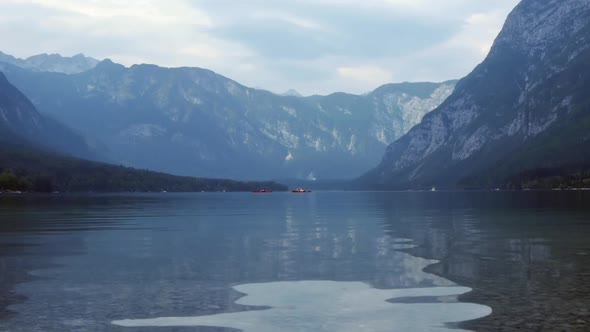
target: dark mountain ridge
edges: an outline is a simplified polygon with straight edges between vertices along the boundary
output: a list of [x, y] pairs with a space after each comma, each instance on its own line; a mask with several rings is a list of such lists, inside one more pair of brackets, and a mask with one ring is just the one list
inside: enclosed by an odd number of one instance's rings
[[81, 138], [64, 127], [42, 116], [25, 96], [7, 81], [0, 72], [0, 192], [10, 190], [45, 192], [59, 191], [64, 192], [83, 192], [182, 191], [249, 191], [264, 187], [276, 190], [287, 190], [285, 186], [272, 182], [241, 182], [229, 180], [208, 179], [176, 176], [145, 170], [140, 170], [85, 160], [68, 155], [63, 151], [78, 151], [78, 155], [88, 152]]
[[590, 51], [590, 2], [581, 0], [524, 0], [510, 14], [488, 57], [469, 75], [458, 83], [453, 94], [435, 110], [425, 116], [422, 122], [397, 141], [390, 145], [380, 165], [362, 178], [361, 182], [377, 188], [428, 188], [434, 185], [445, 187], [482, 187], [499, 186], [516, 174], [538, 168], [551, 168], [579, 163], [587, 163], [590, 158], [590, 137], [587, 133], [590, 126]]
[[121, 164], [178, 174], [211, 177], [226, 177], [242, 179], [293, 178], [306, 179], [327, 179], [353, 177], [369, 169], [379, 161], [387, 145], [420, 121], [425, 114], [440, 104], [453, 90], [455, 81], [433, 84], [393, 84], [384, 86], [365, 96], [338, 93], [327, 96], [298, 97], [277, 95], [268, 91], [249, 88], [208, 70], [196, 68], [164, 68], [153, 65], [135, 65], [128, 68], [105, 59], [89, 71], [71, 75], [28, 70], [0, 62], [0, 67], [14, 84], [28, 96], [41, 112], [50, 115], [104, 143], [112, 153], [111, 159]]
[[20, 91], [10, 84], [4, 75], [0, 71], [0, 127], [2, 131], [2, 135], [6, 141], [17, 142], [25, 141], [42, 146], [49, 150], [57, 151], [61, 153], [91, 159], [98, 159], [98, 150], [90, 145], [83, 137], [65, 126], [49, 117], [44, 116], [39, 113], [34, 106]]

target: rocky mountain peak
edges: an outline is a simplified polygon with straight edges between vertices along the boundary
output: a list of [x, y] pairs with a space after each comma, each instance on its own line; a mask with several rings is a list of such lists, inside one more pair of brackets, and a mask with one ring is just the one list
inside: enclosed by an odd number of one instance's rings
[[32, 56], [25, 59], [16, 58], [7, 54], [0, 52], [0, 62], [4, 62], [21, 68], [42, 72], [52, 72], [70, 74], [80, 73], [94, 68], [99, 62], [99, 60], [80, 54], [75, 55], [71, 57], [65, 57], [58, 54], [47, 54], [45, 53]]
[[114, 62], [110, 59], [105, 59], [96, 64], [96, 65], [93, 69], [100, 72], [101, 71], [117, 71], [126, 70], [126, 67], [120, 64]]
[[[457, 183], [468, 177], [480, 177], [486, 168], [492, 168], [501, 177], [526, 167], [538, 167], [534, 160], [544, 164], [559, 164], [559, 158], [545, 155], [548, 150], [538, 146], [541, 140], [552, 141], [558, 126], [569, 126], [569, 120], [580, 106], [587, 102], [584, 91], [590, 71], [587, 59], [590, 52], [590, 46], [587, 41], [590, 36], [590, 0], [523, 0], [509, 16], [488, 57], [469, 75], [458, 83], [454, 93], [438, 108], [424, 117], [424, 121], [390, 146], [380, 166], [366, 177], [371, 181], [383, 184], [404, 183], [410, 186], [422, 183]], [[528, 157], [527, 161], [519, 160], [515, 151], [531, 146], [542, 151]], [[561, 128], [562, 137], [577, 132], [579, 128], [564, 134]], [[563, 145], [560, 154], [572, 147]], [[559, 138], [557, 146], [565, 143], [565, 139]]]
[[301, 97], [303, 96], [296, 90], [294, 89], [289, 89], [289, 90], [285, 92], [282, 94], [280, 95], [284, 96]]
[[508, 18], [502, 32], [501, 32], [496, 41], [496, 50], [502, 46], [513, 48], [531, 54], [553, 46], [558, 41], [578, 33], [581, 29], [585, 27], [588, 20], [587, 12], [590, 7], [590, 2], [586, 0], [524, 0], [515, 8]]

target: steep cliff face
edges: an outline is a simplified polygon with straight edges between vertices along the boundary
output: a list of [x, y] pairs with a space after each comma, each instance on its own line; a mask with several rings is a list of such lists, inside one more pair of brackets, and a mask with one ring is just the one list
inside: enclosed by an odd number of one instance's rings
[[90, 159], [98, 158], [98, 154], [96, 150], [88, 145], [84, 138], [65, 126], [50, 118], [45, 117], [38, 112], [33, 104], [0, 73], [0, 142], [12, 144], [31, 144], [40, 146], [58, 152]]
[[213, 177], [228, 177], [242, 179], [292, 178], [313, 179], [342, 178], [358, 176], [378, 163], [388, 145], [418, 123], [424, 115], [440, 104], [453, 90], [456, 82], [403, 84], [386, 85], [365, 96], [339, 93], [327, 96], [302, 97], [277, 95], [267, 91], [249, 88], [208, 70], [193, 68], [163, 68], [152, 65], [138, 65], [127, 68], [105, 59], [92, 70], [73, 75], [31, 71], [5, 64], [0, 64], [8, 76], [33, 102], [41, 111], [52, 115], [69, 125], [104, 142], [113, 153], [113, 160], [123, 164], [179, 174]]
[[581, 151], [588, 151], [590, 144], [588, 135], [590, 106], [590, 2], [585, 0], [523, 0], [510, 15], [486, 60], [464, 79], [459, 82], [453, 94], [438, 108], [424, 117], [423, 122], [389, 146], [380, 165], [362, 179], [375, 186], [414, 187], [437, 185], [452, 186], [463, 183], [475, 183], [489, 185], [500, 183], [506, 176], [534, 167], [551, 167], [568, 163], [583, 162], [590, 157]]
[[33, 135], [42, 129], [43, 117], [37, 112], [32, 104], [23, 94], [10, 84], [4, 75], [0, 72], [0, 124], [5, 128], [12, 128], [24, 135]]

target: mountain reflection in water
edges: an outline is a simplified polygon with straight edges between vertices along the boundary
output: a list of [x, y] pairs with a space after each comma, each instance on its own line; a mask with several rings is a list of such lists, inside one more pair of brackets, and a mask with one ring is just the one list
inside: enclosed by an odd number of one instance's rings
[[[589, 196], [584, 193], [320, 193], [308, 195], [191, 194], [52, 196], [0, 198], [0, 303], [4, 308], [0, 321], [0, 330], [18, 331], [129, 330], [110, 322], [132, 318], [189, 317], [236, 313], [259, 310], [258, 306], [236, 303], [244, 295], [233, 289], [236, 285], [299, 281], [361, 282], [379, 290], [460, 286], [474, 287], [474, 292], [459, 296], [461, 300], [490, 306], [495, 310], [491, 316], [460, 326], [466, 329], [515, 328], [543, 320], [561, 327], [561, 313], [567, 310], [582, 315], [589, 292], [581, 278], [588, 273], [588, 210], [585, 206]], [[457, 303], [456, 297], [423, 296], [397, 299], [385, 304], [397, 305]], [[221, 331], [226, 329], [202, 327], [196, 330]]]

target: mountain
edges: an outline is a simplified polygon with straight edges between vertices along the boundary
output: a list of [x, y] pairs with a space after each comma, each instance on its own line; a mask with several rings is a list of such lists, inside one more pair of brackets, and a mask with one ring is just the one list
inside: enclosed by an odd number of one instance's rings
[[235, 181], [182, 177], [83, 160], [66, 155], [60, 151], [78, 148], [82, 151], [86, 148], [81, 138], [64, 127], [42, 116], [25, 96], [7, 81], [0, 72], [0, 193], [4, 190], [39, 191], [43, 192], [60, 191], [107, 191], [111, 192], [126, 191], [248, 191], [263, 187], [285, 191], [287, 187], [271, 182], [257, 183], [253, 182], [247, 183]]
[[452, 95], [434, 111], [425, 116], [422, 122], [389, 146], [381, 164], [359, 180], [374, 187], [389, 188], [417, 188], [435, 185], [444, 187], [467, 186], [480, 187], [502, 185], [509, 177], [540, 168], [552, 169], [590, 162], [590, 60], [590, 2], [586, 0], [524, 0], [510, 14], [488, 57], [469, 75], [458, 83]]
[[209, 179], [177, 176], [145, 170], [140, 170], [131, 168], [84, 160], [54, 153], [24, 142], [15, 144], [3, 140], [3, 135], [0, 135], [0, 193], [4, 191], [61, 192], [155, 192], [166, 191], [170, 192], [233, 191], [250, 191], [262, 188], [266, 188], [277, 191], [283, 191], [288, 190], [286, 186], [273, 182], [243, 182], [219, 179]]
[[43, 114], [49, 114], [105, 144], [112, 153], [111, 159], [125, 165], [184, 175], [246, 179], [288, 178], [321, 179], [353, 177], [366, 171], [379, 162], [388, 145], [418, 123], [425, 114], [440, 104], [453, 90], [455, 82], [433, 83], [409, 83], [386, 85], [365, 96], [340, 93], [324, 96], [299, 97], [295, 96], [280, 96], [267, 91], [249, 88], [208, 70], [196, 68], [164, 68], [153, 65], [136, 65], [128, 68], [105, 59], [91, 70], [71, 75], [32, 71], [1, 62], [0, 67], [14, 84], [25, 93]]
[[286, 96], [299, 97], [303, 97], [299, 92], [293, 89], [289, 89], [289, 90], [283, 93], [282, 96]]
[[41, 115], [27, 98], [7, 80], [5, 76], [0, 71], [0, 126], [1, 136], [5, 141], [16, 142], [26, 141], [30, 143], [45, 147], [46, 149], [89, 159], [93, 159], [98, 158], [99, 148], [93, 147], [80, 135], [76, 133], [52, 118]]
[[0, 62], [3, 62], [11, 64], [21, 68], [37, 71], [71, 74], [83, 72], [94, 68], [99, 62], [98, 60], [79, 54], [72, 57], [64, 57], [58, 54], [41, 54], [30, 57], [26, 59], [19, 59], [7, 54], [0, 52]]

